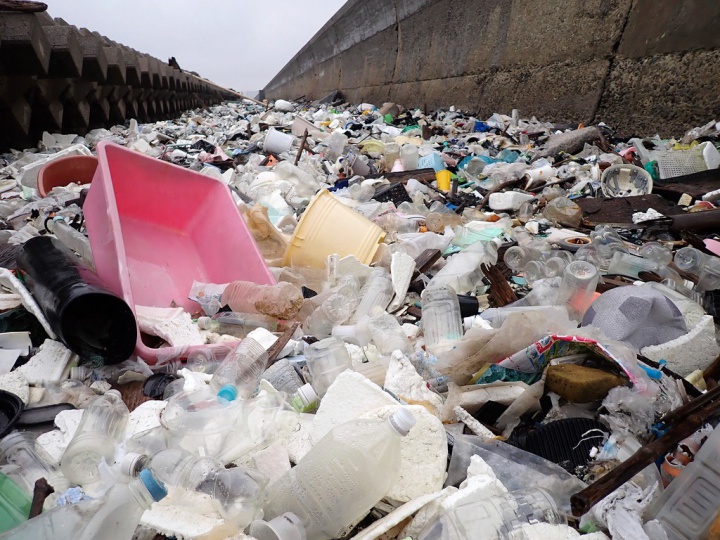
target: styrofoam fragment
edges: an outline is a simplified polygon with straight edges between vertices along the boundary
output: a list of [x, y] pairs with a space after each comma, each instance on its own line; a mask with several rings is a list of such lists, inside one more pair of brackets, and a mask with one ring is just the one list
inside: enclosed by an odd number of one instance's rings
[[[447, 457], [447, 439], [442, 422], [423, 407], [418, 405], [408, 406], [416, 420], [416, 425], [410, 430], [409, 434], [401, 439], [401, 458], [398, 481], [386, 495], [387, 498], [401, 502], [406, 502], [425, 495], [439, 491], [443, 486], [446, 477]], [[402, 406], [397, 404], [384, 407], [367, 412], [359, 417], [365, 419], [387, 419]]]
[[0, 389], [14, 394], [20, 398], [26, 406], [30, 401], [30, 391], [29, 384], [25, 376], [18, 370], [16, 370], [6, 374], [0, 375]]
[[55, 417], [55, 425], [59, 428], [43, 434], [38, 437], [37, 443], [48, 455], [53, 460], [56, 465], [58, 465], [67, 446], [77, 430], [83, 414], [83, 410], [69, 410], [62, 411]]
[[126, 436], [128, 438], [140, 433], [154, 428], [160, 426], [160, 417], [168, 401], [152, 400], [141, 404], [133, 410], [130, 414], [127, 427]]
[[205, 342], [198, 327], [194, 324], [189, 313], [183, 312], [181, 315], [171, 320], [164, 320], [152, 327], [153, 334], [162, 338], [172, 346], [184, 346], [203, 345]]
[[408, 358], [400, 351], [393, 351], [387, 371], [384, 384], [385, 389], [392, 393], [402, 401], [409, 404], [423, 405], [429, 411], [440, 419], [444, 402], [442, 397], [429, 389], [426, 382], [418, 373]]
[[705, 314], [701, 319], [697, 326], [685, 335], [665, 343], [658, 345], [646, 347], [641, 350], [641, 354], [654, 361], [666, 360], [668, 368], [683, 377], [698, 369], [702, 370], [709, 366], [720, 353], [720, 349], [716, 341], [716, 335], [713, 317]]
[[438, 491], [433, 493], [411, 500], [384, 517], [363, 530], [351, 539], [354, 540], [373, 540], [377, 539], [401, 523], [427, 505], [432, 502], [443, 496], [443, 491]]
[[73, 355], [73, 353], [60, 342], [48, 339], [40, 347], [37, 354], [32, 357], [25, 365], [19, 367], [16, 371], [22, 372], [31, 384], [38, 384], [44, 382], [57, 382], [61, 380]]
[[[170, 486], [168, 490], [170, 495], [161, 501], [152, 505], [150, 509], [143, 513], [140, 525], [151, 528], [168, 537], [174, 537], [180, 540], [195, 538], [210, 531], [224, 523], [222, 517], [213, 510], [210, 496], [196, 492], [190, 492], [183, 490], [178, 490]], [[188, 502], [188, 497], [192, 497], [192, 503]], [[182, 501], [177, 500], [182, 497]]]
[[45, 387], [30, 387], [29, 401], [28, 405], [35, 405], [41, 402], [45, 395], [46, 391]]
[[100, 381], [95, 381], [90, 385], [90, 389], [101, 395], [105, 393], [112, 388], [112, 385], [106, 381], [102, 380], [98, 380]]
[[461, 484], [461, 489], [448, 497], [441, 503], [441, 507], [445, 510], [454, 508], [471, 500], [478, 500], [490, 497], [501, 496], [508, 492], [507, 490], [497, 478], [495, 474], [489, 466], [479, 456], [473, 455], [468, 470], [468, 476], [465, 481]]
[[287, 448], [289, 458], [291, 462], [297, 464], [309, 451], [313, 445], [313, 431], [315, 415], [307, 414], [299, 414], [289, 411], [279, 411], [277, 418], [277, 423], [281, 427], [280, 432], [279, 442]]
[[438, 497], [427, 504], [417, 511], [413, 519], [401, 532], [397, 538], [403, 539], [408, 537], [413, 538], [418, 538], [421, 532], [430, 520], [434, 518], [436, 514], [441, 507], [441, 503], [448, 497], [459, 490], [455, 487], [449, 486], [437, 493]]
[[391, 264], [391, 271], [392, 283], [395, 296], [389, 308], [391, 312], [397, 309], [403, 305], [416, 266], [415, 261], [412, 257], [405, 253], [397, 252], [392, 255]]
[[482, 423], [477, 420], [460, 406], [455, 406], [453, 410], [458, 420], [463, 423], [475, 434], [487, 440], [494, 439], [495, 435], [487, 428]]
[[359, 417], [363, 414], [388, 405], [398, 405], [397, 401], [379, 387], [360, 374], [347, 370], [339, 375], [329, 388], [322, 400], [315, 416], [312, 431], [312, 438], [314, 443], [320, 440], [334, 427], [347, 421]]
[[170, 321], [180, 316], [183, 312], [183, 308], [179, 307], [171, 308], [166, 308], [136, 305], [135, 310], [138, 326], [142, 332], [152, 334], [154, 326], [164, 321]]
[[264, 474], [269, 478], [269, 482], [272, 483], [289, 471], [291, 466], [287, 447], [280, 443], [276, 443], [256, 453], [252, 459], [252, 463], [255, 469]]

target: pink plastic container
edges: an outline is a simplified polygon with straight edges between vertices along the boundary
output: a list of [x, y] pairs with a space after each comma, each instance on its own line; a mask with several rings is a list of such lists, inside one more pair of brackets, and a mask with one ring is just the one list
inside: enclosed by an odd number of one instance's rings
[[[265, 284], [275, 283], [227, 187], [219, 181], [197, 173], [144, 155], [109, 142], [101, 142], [97, 147], [99, 163], [84, 205], [84, 214], [98, 276], [110, 290], [121, 296], [134, 309], [135, 305], [158, 307], [182, 307], [193, 315], [200, 312], [200, 305], [187, 297], [194, 280], [220, 284], [241, 280]], [[149, 363], [186, 357], [194, 348], [183, 347], [152, 349], [143, 344], [139, 336], [135, 352]]]

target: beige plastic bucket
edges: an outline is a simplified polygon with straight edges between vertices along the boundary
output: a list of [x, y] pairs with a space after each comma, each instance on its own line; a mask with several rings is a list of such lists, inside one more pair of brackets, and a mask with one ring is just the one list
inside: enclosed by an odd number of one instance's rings
[[381, 242], [385, 236], [383, 229], [332, 196], [327, 190], [323, 190], [312, 199], [302, 216], [282, 261], [285, 266], [304, 266], [323, 268], [329, 255], [337, 254], [341, 257], [353, 255], [363, 264], [370, 264]]

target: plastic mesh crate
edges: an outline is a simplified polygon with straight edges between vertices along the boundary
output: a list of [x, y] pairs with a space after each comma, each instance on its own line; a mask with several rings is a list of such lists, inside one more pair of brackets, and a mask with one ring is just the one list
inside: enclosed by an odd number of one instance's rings
[[708, 169], [707, 165], [703, 156], [704, 145], [698, 145], [688, 150], [648, 150], [640, 139], [633, 139], [630, 141], [634, 144], [643, 163], [647, 163], [653, 161], [657, 162], [660, 178], [665, 179], [692, 174], [705, 171]]

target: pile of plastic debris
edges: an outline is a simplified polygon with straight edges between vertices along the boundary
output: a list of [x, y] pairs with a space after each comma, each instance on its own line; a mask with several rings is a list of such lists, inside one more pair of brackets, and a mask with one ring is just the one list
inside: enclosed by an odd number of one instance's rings
[[175, 120], [90, 131], [85, 136], [45, 134], [39, 148], [0, 156], [0, 303], [0, 407], [1, 538], [195, 538], [318, 539], [623, 538], [716, 538], [720, 534], [717, 454], [720, 362], [716, 329], [720, 283], [720, 159], [717, 123], [690, 130], [679, 140], [617, 138], [609, 126], [560, 125], [498, 114], [484, 120], [454, 109], [429, 113], [392, 104], [293, 103], [279, 100], [267, 108], [249, 100], [190, 112]]

